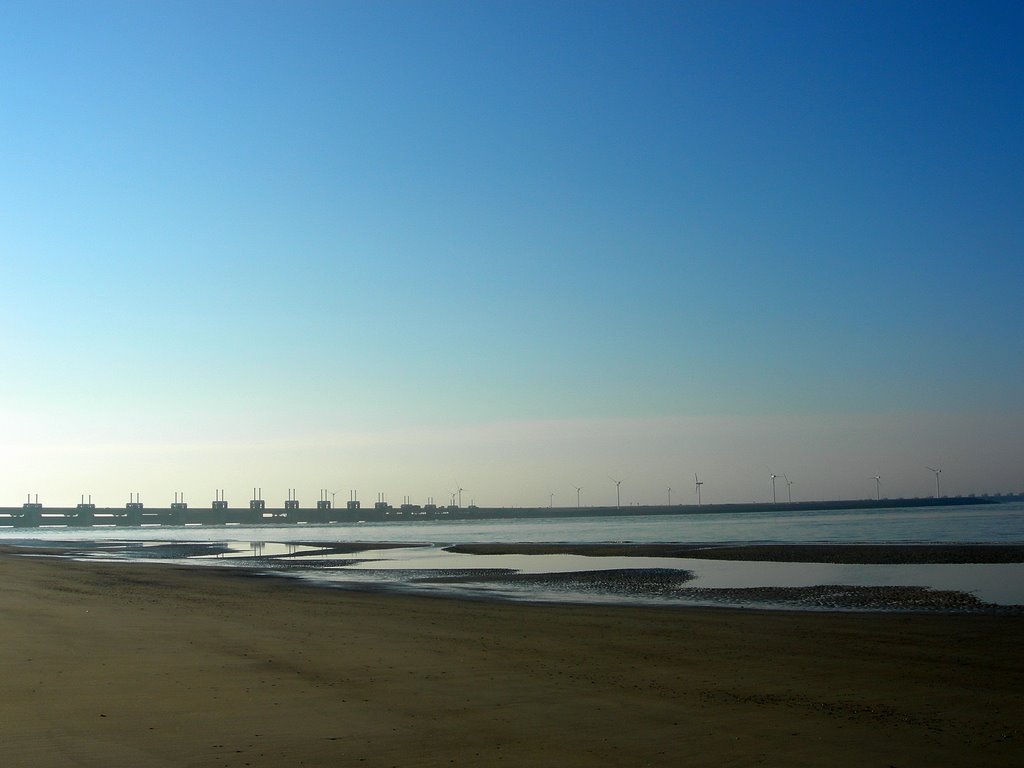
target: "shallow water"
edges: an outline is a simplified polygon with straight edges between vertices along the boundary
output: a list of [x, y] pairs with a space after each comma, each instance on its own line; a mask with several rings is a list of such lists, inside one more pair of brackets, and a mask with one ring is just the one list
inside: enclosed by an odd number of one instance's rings
[[505, 569], [526, 574], [559, 573], [602, 570], [671, 568], [691, 572], [694, 576], [687, 586], [703, 588], [766, 587], [807, 587], [825, 584], [839, 584], [861, 586], [919, 586], [972, 593], [984, 602], [1008, 605], [1024, 604], [1024, 564], [968, 564], [862, 565], [819, 563], [787, 563], [644, 557], [594, 557], [575, 555], [469, 555], [445, 552], [435, 546], [414, 549], [370, 550], [356, 557], [369, 562], [334, 569], [334, 577], [344, 581], [346, 571], [357, 569], [366, 571], [408, 570]]
[[[158, 558], [171, 562], [275, 572], [325, 586], [439, 594], [468, 598], [656, 604], [766, 605], [763, 595], [735, 594], [708, 599], [706, 591], [760, 588], [802, 589], [827, 585], [900, 588], [914, 587], [971, 594], [982, 602], [1004, 606], [1024, 606], [1024, 563], [998, 564], [889, 564], [881, 565], [739, 561], [629, 556], [598, 557], [564, 554], [538, 555], [477, 555], [447, 552], [439, 544], [334, 553], [315, 547], [286, 543], [233, 541], [217, 543], [228, 551], [210, 553], [208, 546], [189, 544], [172, 546], [167, 542], [106, 547], [83, 552], [89, 560], [98, 557], [140, 562]], [[637, 587], [653, 572], [678, 574], [672, 590]], [[603, 571], [617, 573], [617, 589], [578, 576]], [[539, 580], [522, 579], [529, 575], [574, 576]]]
[[[591, 557], [576, 555], [474, 555], [444, 552], [443, 545], [468, 542], [539, 542], [832, 543], [1024, 543], [1024, 503], [950, 508], [684, 515], [463, 521], [409, 521], [355, 525], [295, 526], [150, 527], [128, 531], [119, 528], [0, 530], [0, 541], [56, 545], [69, 544], [89, 549], [89, 556], [137, 560], [159, 559], [217, 566], [248, 567], [273, 570], [326, 585], [451, 594], [465, 597], [602, 602], [688, 602], [687, 590], [763, 587], [803, 588], [838, 584], [867, 587], [921, 587], [970, 593], [983, 602], [1004, 605], [1024, 605], [1024, 564], [859, 565], [702, 560], [689, 558]], [[578, 579], [504, 582], [493, 573], [560, 574], [625, 569], [637, 574], [672, 569], [692, 577], [669, 596], [633, 590], [602, 592]], [[413, 546], [330, 553], [311, 542], [397, 542]], [[459, 581], [428, 581], [429, 576], [460, 573]], [[743, 597], [731, 597], [732, 604], [744, 604]], [[707, 602], [694, 592], [693, 602]]]

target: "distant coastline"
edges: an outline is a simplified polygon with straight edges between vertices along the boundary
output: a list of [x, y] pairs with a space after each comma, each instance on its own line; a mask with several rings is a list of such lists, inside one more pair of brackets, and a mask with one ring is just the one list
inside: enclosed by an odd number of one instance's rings
[[695, 514], [864, 510], [985, 505], [1024, 500], [1024, 494], [995, 494], [997, 495], [834, 500], [705, 504], [566, 507], [465, 507], [403, 504], [397, 507], [380, 501], [372, 507], [361, 507], [357, 501], [335, 509], [327, 502], [319, 502], [315, 508], [300, 508], [297, 502], [281, 508], [265, 508], [262, 501], [248, 507], [232, 508], [222, 501], [208, 507], [190, 507], [181, 501], [167, 507], [147, 507], [137, 502], [122, 507], [100, 507], [85, 503], [72, 507], [49, 507], [30, 502], [18, 507], [0, 507], [0, 527], [31, 528], [59, 526], [70, 527], [168, 525], [271, 525], [308, 523], [315, 524], [431, 520], [502, 519], [568, 517], [600, 517]]

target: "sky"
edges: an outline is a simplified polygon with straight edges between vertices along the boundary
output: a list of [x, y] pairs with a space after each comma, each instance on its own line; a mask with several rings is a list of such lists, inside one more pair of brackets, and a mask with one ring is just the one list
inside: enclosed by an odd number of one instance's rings
[[325, 490], [349, 499], [447, 503], [454, 491], [480, 506], [576, 506], [613, 504], [617, 478], [625, 505], [695, 501], [694, 474], [700, 474], [703, 502], [771, 501], [773, 472], [781, 500], [874, 497], [877, 474], [885, 497], [933, 495], [938, 467], [944, 494], [1024, 491], [1024, 7], [1015, 2], [301, 2], [13, 2], [0, 7], [0, 505], [19, 505], [31, 492], [44, 504], [122, 506], [135, 491], [148, 506], [164, 506], [181, 492], [190, 506], [206, 506], [220, 488], [231, 505], [244, 505], [256, 486], [270, 505], [281, 505], [292, 487], [305, 505]]

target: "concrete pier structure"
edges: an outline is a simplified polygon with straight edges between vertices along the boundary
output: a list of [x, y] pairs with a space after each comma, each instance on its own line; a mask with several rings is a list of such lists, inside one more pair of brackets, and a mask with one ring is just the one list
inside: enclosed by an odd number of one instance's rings
[[75, 509], [74, 516], [74, 522], [77, 526], [84, 527], [88, 527], [93, 525], [95, 517], [95, 506], [91, 501], [91, 494], [87, 503], [83, 494], [82, 499]]
[[360, 509], [360, 503], [357, 498], [357, 492], [353, 489], [350, 493], [350, 498], [346, 505], [346, 509], [350, 511], [355, 511]]
[[215, 499], [211, 502], [210, 519], [216, 524], [225, 524], [227, 521], [228, 504], [224, 497], [224, 489], [217, 489], [215, 492]]
[[39, 525], [41, 520], [42, 505], [38, 500], [38, 494], [36, 494], [34, 503], [32, 500], [31, 494], [29, 494], [26, 502], [22, 506], [22, 514], [11, 516], [18, 520], [16, 524], [27, 527], [34, 527]]
[[158, 515], [158, 521], [163, 525], [183, 525], [188, 508], [187, 504], [184, 500], [184, 492], [175, 492], [175, 500], [170, 506], [166, 513]]
[[115, 521], [117, 525], [137, 526], [141, 525], [144, 506], [138, 499], [138, 494], [134, 494], [134, 498], [126, 504], [125, 514]]

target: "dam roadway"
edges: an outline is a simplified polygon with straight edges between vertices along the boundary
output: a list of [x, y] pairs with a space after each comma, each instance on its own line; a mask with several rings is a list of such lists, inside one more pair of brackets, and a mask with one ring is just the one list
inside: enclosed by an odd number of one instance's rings
[[85, 527], [104, 526], [135, 527], [153, 525], [176, 526], [195, 526], [313, 524], [430, 520], [444, 519], [451, 520], [654, 515], [774, 512], [778, 513], [829, 510], [856, 510], [983, 505], [1024, 499], [1020, 493], [992, 496], [964, 496], [892, 499], [829, 500], [800, 502], [679, 505], [560, 507], [465, 507], [403, 504], [395, 507], [383, 501], [363, 508], [357, 501], [336, 507], [323, 500], [314, 507], [300, 507], [297, 501], [289, 500], [284, 507], [268, 508], [260, 501], [246, 507], [230, 508], [225, 501], [216, 501], [209, 507], [190, 507], [180, 501], [165, 507], [148, 508], [136, 501], [121, 507], [98, 507], [90, 503], [67, 507], [47, 507], [37, 502], [14, 507], [0, 507], [0, 527], [30, 528], [47, 527]]

